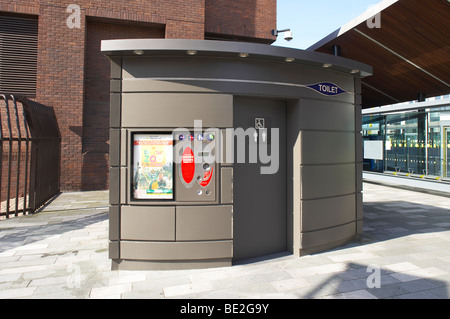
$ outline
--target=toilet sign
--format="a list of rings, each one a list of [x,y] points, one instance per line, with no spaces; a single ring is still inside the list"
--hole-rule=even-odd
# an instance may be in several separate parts
[[[322,82],[324,83],[319,83],[311,85],[308,85],[307,87],[314,90],[323,95],[330,96],[334,96],[339,95],[343,93],[347,93],[347,92],[335,84],[334,83],[326,82]]]

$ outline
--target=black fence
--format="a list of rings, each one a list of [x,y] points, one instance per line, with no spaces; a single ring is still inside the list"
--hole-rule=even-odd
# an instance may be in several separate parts
[[[0,171],[0,185],[1,189],[0,196],[1,207],[0,216],[8,218],[14,215],[33,213],[59,192],[60,186],[59,180],[60,176],[60,169],[61,137],[53,108],[38,103],[21,97],[0,94],[0,156],[1,160]]]

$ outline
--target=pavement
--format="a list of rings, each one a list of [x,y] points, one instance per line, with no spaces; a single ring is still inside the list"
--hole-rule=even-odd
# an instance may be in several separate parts
[[[421,192],[365,182],[364,187],[364,232],[360,240],[331,251],[299,258],[286,254],[280,254],[249,261],[226,268],[195,270],[157,271],[125,271],[111,270],[111,263],[108,257],[108,195],[106,191],[70,193],[62,193],[39,212],[33,215],[16,217],[0,221],[0,299],[232,299],[450,299],[450,196],[441,196],[428,192]]]

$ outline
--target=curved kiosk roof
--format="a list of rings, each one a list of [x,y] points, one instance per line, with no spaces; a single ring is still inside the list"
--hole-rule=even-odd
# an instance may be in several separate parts
[[[355,239],[362,231],[362,154],[360,81],[372,72],[371,67],[358,62],[326,54],[258,44],[213,41],[140,39],[102,41],[102,51],[111,58],[110,141],[110,254],[113,269],[169,269],[231,266],[235,262],[287,251],[297,256],[314,253],[337,247]]]

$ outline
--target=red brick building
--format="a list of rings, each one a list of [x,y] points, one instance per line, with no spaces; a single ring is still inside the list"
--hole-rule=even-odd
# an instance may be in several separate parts
[[[109,119],[109,60],[100,53],[100,41],[105,39],[148,38],[210,39],[254,42],[270,44],[275,40],[270,31],[276,27],[276,0],[130,0],[126,1],[46,0],[35,1],[25,0],[0,0],[0,24],[6,31],[0,29],[0,36],[13,38],[12,43],[23,48],[31,56],[23,58],[27,63],[24,71],[17,73],[16,79],[21,77],[23,72],[28,72],[26,78],[18,84],[8,83],[6,62],[0,61],[1,74],[4,78],[0,82],[0,91],[17,94],[25,94],[38,102],[54,108],[62,137],[61,172],[61,191],[107,189],[108,185]],[[4,40],[1,49],[4,56],[9,56]],[[22,61],[19,56],[12,68],[16,68]],[[29,27],[30,23],[37,28]]]

